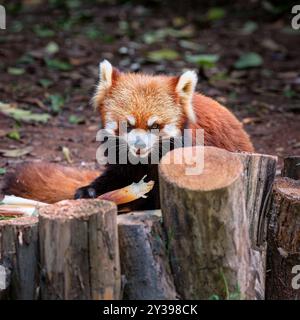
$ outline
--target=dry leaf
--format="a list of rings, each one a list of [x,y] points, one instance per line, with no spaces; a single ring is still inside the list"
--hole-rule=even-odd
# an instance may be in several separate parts
[[[71,153],[68,147],[62,147],[62,152],[64,156],[64,158],[65,158],[67,162],[71,164],[73,162],[71,158]]]
[[[251,124],[258,123],[262,122],[262,119],[258,117],[247,117],[243,119],[242,122],[244,124]]]
[[[49,114],[45,113],[40,113],[42,114],[36,113],[32,113],[31,111],[23,109],[17,108],[16,108],[14,104],[10,104],[2,103],[0,101],[0,112],[7,116],[11,117],[18,121],[31,122],[39,122],[46,123],[51,117]]]
[[[30,153],[33,149],[33,147],[29,147],[31,146],[28,147],[15,149],[0,149],[0,153],[5,157],[13,157],[11,158],[20,157]]]

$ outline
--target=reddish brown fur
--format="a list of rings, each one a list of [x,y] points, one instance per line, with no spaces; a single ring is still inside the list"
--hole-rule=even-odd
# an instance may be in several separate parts
[[[182,128],[187,119],[184,110],[183,104],[188,103],[184,100],[180,99],[175,91],[176,85],[178,81],[179,77],[157,76],[153,76],[141,74],[119,73],[114,72],[114,81],[112,86],[105,94],[101,90],[101,96],[95,96],[95,103],[100,112],[103,124],[105,125],[108,114],[110,120],[114,120],[118,122],[125,119],[129,115],[133,115],[137,120],[136,127],[146,130],[146,123],[148,118],[154,115],[158,116],[160,124],[164,125],[176,121],[178,128]],[[188,127],[193,129],[200,128],[204,129],[204,133],[205,145],[215,146],[226,149],[230,151],[244,151],[253,152],[253,146],[247,134],[243,129],[242,125],[231,112],[216,101],[199,93],[195,93],[193,97],[193,108],[197,119],[196,124],[189,123]]]
[[[110,120],[119,121],[124,120],[129,115],[134,115],[137,121],[136,126],[146,129],[146,121],[151,116],[157,116],[161,125],[175,123],[181,130],[187,121],[186,111],[188,107],[188,100],[183,97],[179,97],[175,90],[179,77],[155,76],[136,74],[128,74],[120,73],[114,69],[112,77],[112,87],[108,88],[99,84],[94,99],[95,105],[99,109],[103,124]],[[4,190],[5,194],[12,194],[23,197],[51,203],[66,199],[72,199],[76,189],[89,184],[98,176],[98,172],[74,169],[47,163],[32,163],[24,165],[17,169],[15,173],[8,175]],[[196,115],[196,124],[188,123],[188,127],[193,129],[200,128],[204,129],[205,145],[214,146],[235,152],[240,151],[253,152],[253,147],[251,141],[239,122],[231,112],[214,100],[196,92],[193,96],[193,108]]]
[[[100,174],[97,171],[83,170],[78,169],[45,162],[34,162],[30,163],[26,163],[16,168],[15,172],[11,173],[6,176],[3,192],[4,194],[11,195],[10,194],[25,198],[32,199],[48,203],[54,203],[61,200],[69,199],[73,199],[76,189],[92,182]]]
[[[106,95],[103,89],[98,89],[95,98],[95,104],[100,112],[102,123],[105,125],[109,119],[119,122],[124,120],[129,115],[133,115],[137,121],[136,125],[138,128],[145,129],[147,128],[146,122],[149,117],[156,115],[162,124],[169,123],[175,120],[179,128],[184,123],[184,112],[182,106],[180,105],[174,89],[174,79],[166,76],[151,76],[143,74],[120,73],[115,79],[111,88],[106,90]]]
[[[197,124],[189,124],[189,127],[193,129],[198,128],[204,129],[204,143],[208,146],[214,146],[234,152],[242,152],[240,151],[250,152],[255,151],[247,133],[243,129],[242,125],[231,112],[216,101],[210,98],[200,94],[194,94],[193,105],[197,118]]]

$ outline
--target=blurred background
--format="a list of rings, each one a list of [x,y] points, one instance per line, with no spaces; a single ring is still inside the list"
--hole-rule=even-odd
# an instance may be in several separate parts
[[[98,114],[94,112],[89,102],[97,82],[99,61],[107,59],[121,70],[156,73],[178,74],[186,68],[195,69],[199,76],[198,90],[206,95],[213,97],[234,112],[243,123],[251,137],[258,152],[278,155],[280,159],[287,154],[300,154],[300,30],[294,30],[290,24],[294,16],[290,11],[296,3],[291,1],[180,1],[176,0],[156,1],[133,1],[33,0],[13,1],[0,1],[6,10],[6,30],[0,30],[0,176],[24,160],[40,159],[74,165],[94,166],[97,144],[95,139],[100,123]]]

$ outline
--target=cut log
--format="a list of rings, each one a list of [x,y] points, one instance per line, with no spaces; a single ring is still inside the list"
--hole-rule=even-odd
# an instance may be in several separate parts
[[[159,166],[160,192],[164,227],[168,235],[171,265],[177,292],[184,299],[207,299],[214,295],[227,299],[235,297],[254,299],[255,295],[253,288],[254,281],[251,271],[251,246],[249,236],[249,226],[246,214],[243,173],[243,166],[238,156],[224,150],[212,147],[190,147],[184,152],[180,149],[175,149],[163,157]],[[203,173],[187,174],[187,169],[201,165],[196,164],[200,151],[204,152],[204,166]],[[182,153],[187,154],[187,157],[182,157]],[[192,156],[198,153],[198,157]]]
[[[271,207],[269,213],[268,236],[267,263],[266,288],[266,299],[286,299],[291,300],[300,299],[299,285],[300,281],[296,279],[297,274],[294,268],[300,265],[300,181],[293,180],[288,178],[278,178],[274,184]]]
[[[291,156],[284,158],[284,166],[282,172],[282,176],[297,180],[300,180],[300,156]]]
[[[176,299],[176,293],[172,275],[168,259],[168,255],[166,238],[163,232],[162,225],[161,210],[148,211],[134,212],[118,216],[118,224],[120,251],[121,271],[125,278],[123,299],[136,300],[157,300]]]
[[[253,276],[255,280],[254,286],[256,295],[256,299],[264,299],[265,295],[265,281],[266,259],[266,211],[269,202],[276,173],[277,157],[268,155],[244,153],[236,153],[244,165],[244,185],[246,197],[246,212],[250,227],[249,232],[251,243],[251,265]]]
[[[23,217],[12,219],[0,221],[0,299],[29,300],[37,299],[38,293],[38,227],[37,225],[38,221],[36,217]]]
[[[42,280],[41,278],[41,299],[91,299],[95,300],[120,299],[120,271],[117,226],[117,209],[114,203],[102,200],[82,200],[63,201],[39,209],[39,231]]]

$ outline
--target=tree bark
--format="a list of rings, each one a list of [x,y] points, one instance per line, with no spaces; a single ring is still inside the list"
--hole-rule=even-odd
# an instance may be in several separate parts
[[[278,178],[274,184],[271,207],[269,213],[268,236],[267,263],[266,288],[266,299],[286,299],[291,300],[300,299],[300,286],[299,288],[300,280],[297,284],[296,273],[295,266],[300,266],[300,181],[293,180],[288,178]]]
[[[284,159],[284,167],[282,171],[282,176],[297,180],[300,180],[300,156],[289,156]]]
[[[117,225],[116,219],[117,213],[117,207],[111,202],[100,200],[68,200],[44,207],[39,210],[39,225],[41,268],[42,275],[41,286],[41,293],[42,299],[91,299],[95,300],[120,299],[120,272]]]
[[[37,223],[38,221],[36,217],[23,217],[13,219],[0,221],[0,299],[29,300],[37,299],[38,293],[38,228]]]
[[[168,241],[170,248],[170,259],[177,291],[183,299],[207,299],[214,295],[227,299],[240,297],[254,299],[255,295],[253,288],[254,280],[251,271],[251,246],[249,236],[249,225],[247,220],[243,174],[243,166],[238,156],[224,150],[212,147],[189,147],[185,152],[190,154],[182,159],[182,149],[175,149],[162,158],[159,168],[161,203],[165,229],[168,235]],[[187,174],[187,167],[196,166],[200,152],[204,150],[204,165],[203,172],[192,175]]]
[[[124,292],[123,299],[136,300],[155,300],[159,299],[164,300],[176,298],[176,293],[172,275],[168,259],[168,253],[166,239],[162,227],[162,219],[160,210],[147,211],[135,212],[118,216],[118,224],[120,251],[120,255],[122,275],[125,275]]]
[[[250,226],[250,238],[252,243],[252,247],[259,250],[265,247],[266,235],[266,221],[265,217],[267,205],[270,199],[272,188],[276,173],[277,157],[269,155],[244,153],[239,153],[235,154],[240,158],[244,166],[244,177],[246,196],[246,211]]]
[[[246,211],[249,224],[249,234],[251,242],[251,265],[253,276],[255,280],[254,284],[254,288],[256,295],[256,299],[264,299],[265,295],[265,281],[266,259],[266,209],[268,206],[272,190],[272,186],[275,178],[277,161],[277,157],[268,155],[244,153],[236,153],[244,165],[244,185],[246,197]]]

